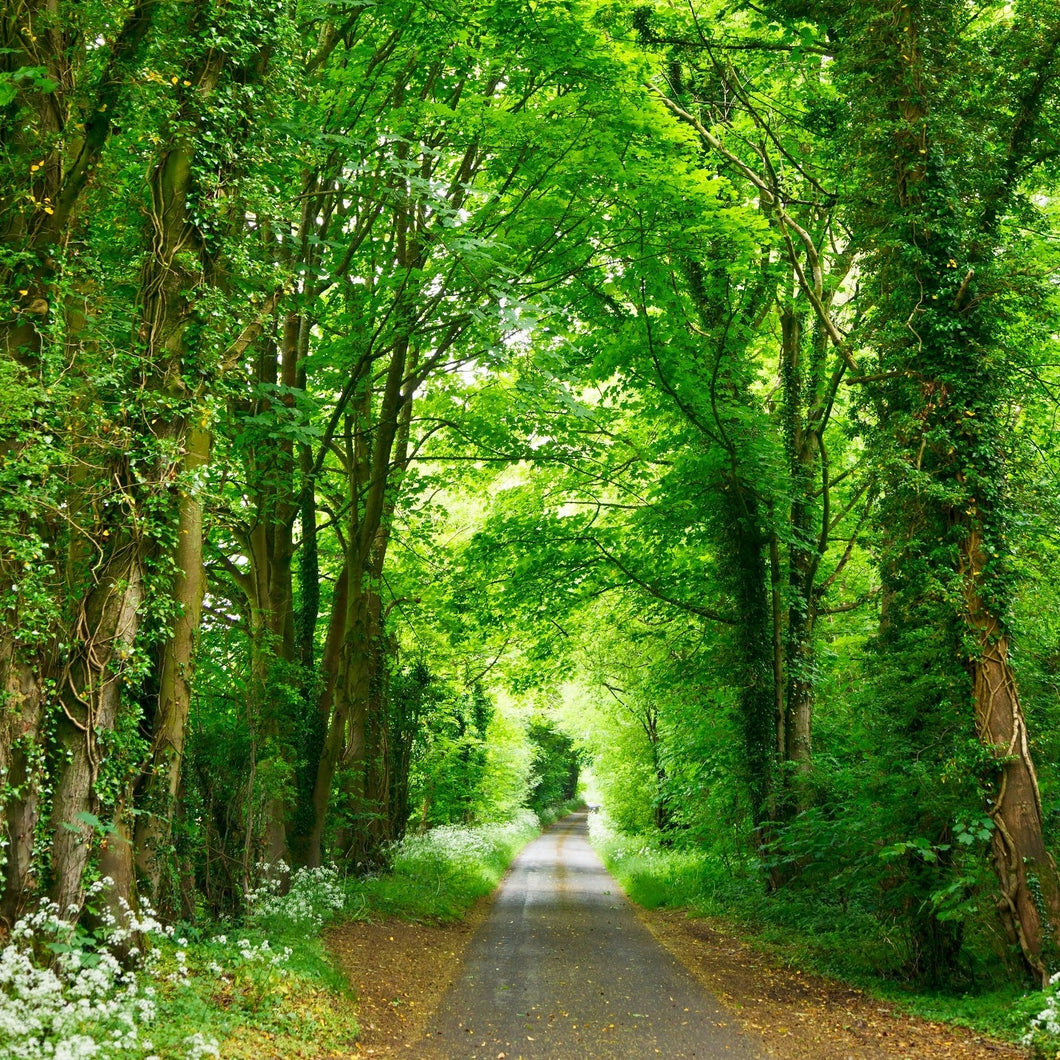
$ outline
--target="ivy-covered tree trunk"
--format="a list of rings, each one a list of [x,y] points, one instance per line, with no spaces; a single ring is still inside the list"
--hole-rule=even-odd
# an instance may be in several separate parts
[[[408,770],[395,769],[390,680],[390,671],[397,661],[397,640],[386,632],[386,616],[381,595],[375,592],[369,606],[374,639],[365,724],[365,749],[363,759],[363,825],[355,831],[351,848],[356,858],[365,861],[374,861],[386,846],[398,838],[397,821],[404,816],[399,807],[407,803]],[[391,537],[391,530],[399,492],[392,489],[387,496],[379,527],[373,542],[370,563],[374,584],[381,584]],[[391,474],[396,482],[407,470],[413,402],[406,399],[398,412],[398,428],[392,444]],[[409,356],[409,371],[414,372],[417,359],[414,349]]]
[[[180,682],[189,678],[202,594],[202,558],[201,515],[192,496],[180,497],[182,471],[197,471],[209,456],[209,437],[204,426],[195,434],[191,418],[201,393],[189,376],[187,361],[197,339],[196,303],[209,271],[204,237],[191,202],[196,186],[195,162],[203,120],[201,108],[216,88],[228,56],[222,48],[203,49],[197,37],[206,30],[207,5],[197,3],[188,14],[189,53],[202,52],[193,62],[194,90],[186,91],[162,149],[150,173],[149,249],[140,277],[138,342],[143,345],[140,374],[128,384],[139,389],[140,407],[148,413],[150,423],[130,425],[131,435],[141,448],[131,469],[126,493],[127,519],[142,530],[135,544],[136,563],[142,572],[166,556],[179,564],[168,587],[161,578],[153,580],[152,593],[169,592],[169,605],[175,613],[170,637],[152,628],[151,637],[163,639],[157,701],[147,724],[153,743],[146,772],[137,761],[124,761],[102,863],[112,881],[106,897],[115,915],[135,906],[137,860],[148,870],[147,881],[154,890],[161,884],[161,857],[167,844],[170,814],[169,792],[177,787],[187,713],[187,689]],[[155,820],[142,822],[138,837],[129,816],[137,800]],[[135,632],[128,653],[148,651],[146,644],[136,642]],[[135,838],[145,845],[134,849]]]
[[[156,908],[161,900],[165,872],[169,861],[169,845],[179,789],[190,708],[196,648],[201,622],[205,580],[203,565],[203,505],[197,476],[210,459],[211,436],[202,425],[192,425],[188,431],[178,479],[176,539],[173,549],[174,580],[172,588],[172,600],[177,612],[169,636],[162,646],[159,666],[157,701],[150,721],[151,741],[150,757],[138,793],[138,813],[132,846],[137,869]]]
[[[99,818],[100,806],[97,783],[107,750],[103,740],[115,730],[123,703],[124,688],[141,624],[141,609],[144,599],[144,542],[115,526],[106,558],[92,573],[91,584],[75,617],[73,630],[76,642],[61,679],[59,694],[62,710],[57,733],[59,760],[50,816],[53,834],[51,853],[52,897],[63,911],[80,909],[85,868],[95,844],[93,817]]]
[[[166,873],[176,876],[171,854],[172,823],[180,790],[204,593],[204,475],[213,451],[211,391],[240,368],[245,352],[256,343],[281,294],[279,290],[254,307],[256,314],[238,330],[234,313],[222,322],[203,305],[226,294],[232,264],[223,253],[226,239],[247,238],[246,216],[239,206],[225,212],[209,205],[218,199],[215,188],[244,172],[254,110],[237,113],[218,98],[235,84],[244,87],[255,104],[263,95],[273,46],[268,37],[280,15],[266,12],[255,26],[265,40],[250,32],[238,7],[220,10],[198,3],[188,12],[188,78],[174,82],[180,105],[167,131],[168,140],[151,173],[150,251],[143,271],[140,301],[149,398],[159,410],[154,425],[159,462],[158,501],[166,509],[158,554],[168,582],[161,579],[158,591],[168,596],[171,610],[164,629],[158,631],[157,694],[143,725],[151,740],[148,762],[131,784],[137,812],[134,845],[136,864],[156,902],[162,896]]]
[[[248,581],[249,597],[250,679],[248,689],[248,717],[252,718],[257,740],[255,774],[266,788],[254,801],[262,803],[263,859],[271,865],[288,860],[287,819],[292,796],[293,778],[289,762],[294,753],[284,737],[292,724],[291,705],[278,689],[293,680],[294,666],[292,555],[294,550],[290,519],[282,509],[268,502],[256,512],[255,524],[250,528],[247,552],[250,563]],[[285,491],[287,504],[294,500],[292,478],[289,489]],[[281,449],[279,464],[287,465],[286,454]],[[277,494],[271,490],[266,495],[277,501]],[[282,467],[273,470],[287,477]]]
[[[963,50],[976,47],[963,4],[921,2],[876,8],[861,28],[858,85],[870,80],[884,88],[883,113],[863,128],[877,139],[861,139],[866,199],[881,203],[861,216],[877,249],[874,271],[879,310],[876,334],[885,378],[880,390],[888,492],[883,511],[890,599],[888,625],[950,638],[935,666],[950,682],[917,707],[919,725],[960,727],[977,735],[985,757],[979,780],[993,826],[992,851],[1000,888],[999,913],[1029,968],[1044,981],[1060,947],[1060,877],[1044,843],[1038,785],[1009,652],[1009,635],[1005,622],[1013,586],[1006,562],[1009,507],[1007,402],[1019,386],[1008,350],[1013,305],[1030,296],[1004,265],[998,220],[1014,199],[1019,169],[1029,162],[1030,140],[1020,134],[1020,123],[1033,122],[1060,45],[1055,35],[1030,62],[1019,99],[992,106],[1003,126],[1009,157],[979,166],[979,140],[961,133],[959,107],[978,109],[985,86],[958,82]]]
[[[780,316],[782,336],[781,375],[783,398],[782,416],[790,477],[790,524],[788,528],[788,585],[785,593],[784,652],[784,711],[779,742],[782,760],[801,776],[810,768],[812,749],[812,727],[815,686],[815,629],[818,600],[815,583],[822,536],[816,524],[813,496],[818,479],[821,443],[814,424],[807,423],[808,390],[813,395],[812,370],[805,363],[804,320],[792,307],[785,307]],[[801,803],[802,798],[797,792],[791,802],[792,807]],[[798,779],[786,774],[782,784]]]
[[[990,844],[1000,887],[999,910],[1005,927],[1032,969],[1046,982],[1060,956],[1060,878],[1055,861],[1045,846],[1041,797],[1015,676],[1009,661],[1010,639],[994,610],[986,604],[980,588],[988,562],[982,530],[971,527],[962,548],[962,574],[966,612],[974,647],[971,664],[976,730],[980,741],[998,765],[988,802],[988,813],[994,825]]]
[[[385,762],[377,762],[376,757],[386,746],[385,720],[378,713],[383,704],[380,685],[384,663],[383,655],[382,604],[378,591],[371,587],[353,595],[347,611],[347,633],[340,665],[341,682],[338,703],[346,719],[345,740],[340,759],[342,803],[346,819],[338,832],[338,853],[353,865],[371,863],[376,839],[386,806],[377,800],[387,791],[377,786],[380,780],[385,783]]]
[[[378,610],[378,595],[363,589],[364,577],[360,571],[355,572],[360,588],[349,585],[354,579],[346,569],[343,574],[346,587],[341,614],[332,614],[329,650],[325,650],[324,665],[333,669],[324,673],[325,688],[321,709],[328,708],[328,726],[318,765],[313,797],[314,817],[310,834],[295,844],[295,849],[305,851],[305,863],[313,867],[322,863],[325,835],[336,777],[340,770],[347,771],[344,794],[351,814],[362,813],[367,751],[367,724],[372,682],[378,666],[377,647],[379,631],[375,620]],[[343,855],[358,844],[352,836],[347,836],[341,846]]]
[[[1,692],[0,717],[0,817],[3,821],[6,859],[0,903],[0,917],[9,924],[13,923],[26,908],[36,889],[34,857],[34,839],[41,808],[41,777],[44,751],[40,732],[46,702],[38,675],[45,667],[42,659],[35,665],[24,662],[14,665],[8,660],[1,660],[0,666],[6,674],[7,685]],[[5,637],[0,643],[0,654],[21,650],[14,637]]]
[[[860,524],[869,506],[860,487],[852,488],[841,512],[835,513],[832,477],[824,436],[845,367],[840,359],[829,365],[830,336],[820,320],[808,326],[806,312],[789,303],[781,308],[780,422],[783,433],[788,469],[786,521],[778,521],[774,507],[774,534],[786,538],[786,585],[776,594],[781,602],[783,708],[778,737],[779,754],[785,766],[778,793],[778,809],[785,816],[808,808],[810,795],[804,782],[812,767],[813,727],[818,677],[817,625],[824,597],[849,562]],[[821,569],[840,520],[860,506],[862,510],[841,554],[831,564],[831,571],[825,575]],[[820,297],[823,311],[831,313],[835,295],[848,272],[852,255],[848,252],[837,260]]]
[[[725,480],[721,502],[723,509],[720,545],[727,553],[728,587],[735,605],[736,621],[732,630],[737,664],[734,675],[739,687],[739,723],[743,734],[744,757],[752,820],[760,838],[764,841],[767,823],[774,817],[775,773],[777,758],[776,698],[774,684],[771,596],[766,558],[767,536],[761,524],[758,498],[752,488],[735,475]]]
[[[0,459],[10,477],[0,509],[0,592],[16,606],[6,612],[0,636],[0,692],[9,715],[0,729],[0,758],[6,764],[8,781],[2,799],[9,844],[1,914],[10,919],[22,908],[35,886],[33,838],[41,805],[39,785],[43,772],[43,726],[59,680],[53,644],[58,643],[67,605],[62,574],[65,526],[45,511],[62,511],[67,498],[52,496],[50,506],[18,499],[19,491],[37,492],[49,476],[48,491],[63,488],[51,448],[72,410],[49,401],[48,381],[62,374],[62,366],[45,362],[60,351],[45,347],[64,310],[63,271],[70,262],[66,249],[78,231],[80,206],[121,112],[123,91],[152,25],[158,5],[143,1],[124,11],[97,53],[96,80],[92,83],[79,38],[85,26],[60,4],[35,2],[6,6],[0,17],[0,79],[13,96],[0,107],[0,139],[6,147],[0,167],[0,288],[7,311],[0,315],[0,384],[5,392],[4,422],[0,430]],[[82,803],[79,795],[63,786],[73,805]],[[61,731],[73,722],[64,716]]]

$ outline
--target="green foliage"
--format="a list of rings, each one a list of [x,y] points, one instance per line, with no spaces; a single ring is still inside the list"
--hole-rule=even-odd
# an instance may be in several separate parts
[[[430,712],[423,715],[414,750],[413,775],[410,781],[410,805],[415,809],[419,826],[427,828],[445,824],[473,823],[482,818],[482,807],[488,794],[485,784],[488,756],[488,733],[494,717],[494,706],[480,686],[467,693],[456,696],[451,689],[448,698],[436,700]]]
[[[437,828],[420,836],[407,837],[393,858],[389,872],[358,883],[354,894],[360,896],[362,915],[377,912],[416,921],[454,921],[465,915],[475,900],[491,893],[515,855],[540,829],[538,818],[528,810],[506,822],[481,825],[471,828],[454,825]]]
[[[657,837],[650,832],[617,832],[607,817],[595,813],[591,819],[590,836],[608,869],[619,881],[624,891],[632,901],[649,909],[683,907],[704,904],[703,890],[711,865],[710,855],[692,848],[663,850],[656,845]]]
[[[257,932],[332,915],[321,879],[293,876],[288,904],[269,907],[260,888],[284,877],[278,861],[394,867],[394,875],[332,880],[344,904],[450,918],[486,889],[531,823],[576,796],[582,767],[616,829],[605,842],[630,891],[647,902],[737,909],[776,932],[795,931],[811,959],[836,971],[969,987],[1020,973],[993,910],[1004,771],[1036,755],[1048,843],[1060,840],[1057,446],[1057,41],[1047,0],[983,3],[970,20],[964,2],[606,4],[496,0],[261,6],[97,1],[50,11],[38,30],[9,34],[0,52],[0,789],[6,881],[0,914],[8,920],[68,869],[71,902],[128,833],[142,880],[171,918],[242,917],[257,901]],[[988,734],[975,678],[994,649],[1027,717],[1027,744]],[[222,1006],[270,1023],[278,967],[255,957],[237,973]],[[191,1026],[223,1026],[203,989],[172,996]],[[1040,898],[1045,856],[1030,871]]]
[[[24,66],[10,72],[6,72],[0,75],[0,107],[6,107],[16,99],[20,91],[27,90],[44,93],[52,93],[58,85],[48,77],[48,70],[44,67],[39,66],[35,67]]]
[[[543,813],[551,807],[572,800],[577,792],[581,763],[572,738],[556,728],[548,718],[532,718],[528,728],[528,737],[533,749],[533,753],[526,805],[537,814]]]

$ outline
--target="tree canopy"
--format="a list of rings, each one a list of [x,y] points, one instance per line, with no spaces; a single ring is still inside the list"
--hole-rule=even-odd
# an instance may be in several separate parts
[[[940,983],[987,959],[1043,982],[1060,967],[1060,876],[1057,872],[1057,471],[1060,17],[1045,0],[822,3],[299,0],[288,5],[22,0],[5,5],[0,32],[0,695],[1,916],[10,924],[44,894],[78,910],[95,879],[116,911],[146,896],[172,918],[229,914],[287,866],[378,867],[407,829],[503,817],[572,797],[586,767],[617,826],[708,854],[719,868],[780,902],[836,904],[896,933],[896,973]]]

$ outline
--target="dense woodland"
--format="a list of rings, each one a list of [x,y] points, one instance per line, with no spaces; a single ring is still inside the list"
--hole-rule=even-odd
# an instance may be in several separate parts
[[[9,925],[44,895],[77,909],[97,879],[113,909],[145,898],[172,920],[238,914],[246,894],[291,866],[377,867],[406,830],[494,818],[570,796],[579,764],[588,765],[614,825],[667,847],[702,850],[733,887],[858,921],[888,946],[895,975],[950,982],[987,963],[1039,983],[1060,967],[1060,700],[1060,459],[1054,427],[1060,393],[1060,18],[1053,0],[790,0],[611,3],[594,0],[84,0],[5,0],[0,28],[0,682],[1,915]]]

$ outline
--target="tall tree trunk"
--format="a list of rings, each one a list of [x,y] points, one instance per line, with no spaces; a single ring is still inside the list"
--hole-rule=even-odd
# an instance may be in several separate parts
[[[34,839],[40,812],[42,743],[41,728],[44,712],[44,698],[39,676],[48,665],[45,659],[29,660],[17,656],[22,649],[13,635],[5,633],[0,639],[0,671],[6,675],[6,685],[0,692],[0,774],[3,778],[3,794],[0,798],[0,818],[4,823],[4,837],[7,843],[2,894],[0,898],[0,917],[10,926],[25,911],[36,890],[34,863]]]
[[[142,542],[116,530],[117,542],[93,576],[93,583],[76,618],[75,631],[77,641],[58,692],[63,713],[58,726],[57,741],[61,756],[51,813],[54,835],[51,852],[52,896],[63,912],[80,909],[84,871],[94,842],[93,828],[84,815],[98,815],[100,807],[95,787],[104,750],[99,739],[114,730],[122,706],[123,664],[135,651],[144,591]]]
[[[734,653],[737,660],[737,679],[741,686],[739,697],[739,721],[742,731],[752,820],[761,840],[765,838],[763,829],[773,815],[774,779],[777,743],[771,596],[765,552],[767,539],[759,520],[759,503],[753,491],[735,476],[727,480],[723,494],[724,516],[722,544],[729,556],[729,587],[734,599],[737,621],[734,627]]]
[[[127,493],[136,522],[168,521],[179,534],[174,549],[179,571],[173,591],[184,590],[189,613],[180,617],[195,621],[195,627],[179,625],[163,653],[159,687],[160,699],[154,711],[152,741],[163,758],[175,725],[187,720],[183,699],[188,692],[177,683],[190,677],[189,672],[175,673],[172,668],[182,662],[172,651],[186,652],[189,665],[201,598],[201,515],[193,498],[178,496],[181,465],[205,461],[210,446],[207,434],[192,435],[188,412],[195,394],[184,378],[195,294],[204,280],[206,254],[202,235],[188,208],[194,183],[193,162],[197,148],[192,129],[177,126],[172,140],[162,152],[151,173],[150,249],[141,275],[139,339],[145,347],[140,399],[153,415],[149,470],[131,479]],[[134,826],[126,817],[144,777],[141,771],[132,772],[114,810],[106,858],[115,874],[106,897],[112,908],[135,907]],[[195,93],[204,98],[216,88],[226,57],[222,51],[212,50],[197,64]],[[160,855],[159,836],[150,837],[142,832],[140,838],[155,845],[144,856],[149,882],[155,884],[161,866],[147,864]],[[179,751],[172,762],[162,765],[162,804],[171,784],[179,783]],[[153,541],[137,540],[136,563],[142,577]],[[193,25],[205,16],[207,6],[198,2],[192,12]],[[181,108],[181,118],[189,118],[194,104],[188,99]],[[152,766],[160,765],[158,756],[152,752]],[[162,515],[160,503],[170,508]],[[131,640],[127,651],[136,649]],[[183,738],[177,737],[182,752]]]
[[[369,587],[350,594],[346,619],[346,630],[340,662],[341,681],[338,691],[336,715],[344,716],[343,742],[339,763],[345,774],[344,793],[349,820],[340,841],[340,854],[355,864],[364,860],[371,846],[372,823],[368,818],[379,810],[369,799],[373,725],[372,709],[375,704],[375,688],[380,672],[382,631],[380,625],[381,608],[378,593]]]
[[[134,846],[137,869],[156,908],[160,902],[181,775],[191,698],[196,644],[200,626],[205,583],[203,564],[203,507],[196,475],[210,461],[211,435],[205,427],[194,425],[189,428],[178,478],[176,541],[172,557],[176,571],[172,598],[179,611],[170,633],[161,650],[157,705],[151,720],[152,750],[138,793]]]
[[[1041,799],[1016,681],[1009,660],[1010,640],[994,613],[985,605],[979,587],[987,562],[979,532],[973,529],[964,546],[964,592],[968,620],[975,636],[978,649],[971,663],[976,729],[980,741],[997,761],[997,779],[988,797],[988,813],[994,825],[991,840],[993,862],[1000,886],[999,910],[1008,934],[1045,985],[1051,972],[1043,953],[1060,946],[1060,879],[1055,861],[1045,846]]]
[[[346,468],[352,497],[346,555],[342,578],[343,611],[340,615],[334,602],[324,663],[325,688],[320,704],[328,710],[327,728],[313,791],[314,822],[303,846],[309,864],[319,864],[333,781],[340,766],[348,771],[353,789],[348,793],[355,805],[365,799],[369,748],[368,721],[374,685],[381,675],[382,614],[379,588],[400,477],[406,466],[415,379],[416,353],[411,347],[410,336],[399,328],[390,349],[383,387],[376,405],[366,377],[359,400],[347,418]],[[406,300],[394,310],[400,324],[412,313]],[[349,838],[350,849],[362,849],[362,838]]]
[[[346,633],[347,597],[350,591],[349,556],[347,555],[336,583],[324,652],[321,662],[322,684],[318,704],[318,726],[324,734],[316,767],[311,799],[312,817],[305,822],[309,827],[292,839],[291,845],[294,864],[317,868],[322,864],[324,837],[332,786],[345,743],[345,718],[339,718],[335,711],[336,689],[340,671],[340,658]]]
[[[255,763],[255,776],[262,775],[268,784],[261,803],[260,837],[248,837],[249,842],[262,844],[261,859],[270,866],[290,862],[289,835],[298,806],[297,762],[303,749],[298,746],[306,715],[313,713],[308,695],[300,706],[293,701],[289,688],[309,693],[309,682],[301,675],[293,578],[294,526],[300,510],[293,439],[272,433],[259,438],[252,434],[244,456],[252,514],[242,537],[248,565],[245,571],[229,570],[246,600],[250,649],[250,671],[247,712],[255,731],[255,754],[265,756]],[[308,339],[308,320],[293,310],[285,316],[279,341],[271,337],[260,345],[254,382],[265,393],[245,409],[252,419],[275,412],[275,402],[291,410]]]
[[[316,499],[312,476],[312,454],[309,446],[303,446],[300,455],[301,477],[299,571],[299,597],[295,620],[296,655],[301,668],[301,690],[305,723],[303,740],[296,768],[296,793],[289,833],[289,853],[294,865],[306,865],[308,856],[306,837],[313,832],[315,781],[326,735],[330,707],[321,711],[321,683],[318,679],[315,639],[320,607],[320,578]],[[326,674],[334,671],[333,663],[327,660],[322,668]],[[304,372],[300,377],[301,389],[305,386]]]
[[[347,853],[354,861],[366,864],[376,863],[382,850],[398,837],[394,829],[396,819],[396,803],[401,802],[402,794],[397,788],[401,778],[394,772],[392,704],[390,694],[389,672],[397,651],[395,639],[385,633],[381,598],[376,594],[369,607],[375,638],[364,711],[364,750],[357,768],[358,782],[357,802],[359,811],[347,838]]]
[[[784,629],[784,718],[781,757],[788,767],[783,784],[791,789],[781,795],[782,808],[787,812],[807,809],[809,794],[802,782],[810,770],[812,759],[812,732],[817,666],[816,627],[822,587],[817,584],[821,559],[830,538],[828,484],[821,485],[822,433],[828,418],[825,371],[828,336],[820,327],[807,337],[802,315],[789,305],[781,309],[782,350],[781,355],[782,419],[789,474],[788,577]],[[836,271],[840,277],[845,272],[841,266]]]
[[[774,714],[776,730],[776,753],[779,760],[783,760],[787,745],[787,716],[785,690],[785,631],[786,611],[783,600],[780,544],[778,534],[775,528],[770,534],[769,548],[770,601],[772,624],[772,643],[773,649],[772,666],[773,672]],[[772,520],[775,526],[775,512]]]
[[[0,289],[17,310],[0,320],[0,357],[28,369],[27,378],[40,379],[41,338],[49,319],[58,309],[57,285],[64,249],[77,230],[79,207],[121,112],[122,96],[159,6],[147,0],[139,0],[95,56],[102,61],[97,82],[88,84],[77,38],[78,28],[68,12],[48,0],[31,0],[26,4],[8,6],[0,17],[0,73],[23,69],[44,70],[52,87],[47,91],[32,78],[18,80],[19,92],[0,117],[0,137],[17,174],[26,174],[24,185],[0,188],[0,244],[15,251],[0,264]],[[5,631],[0,642],[0,685],[17,713],[0,730],[0,744],[11,734],[16,742],[6,749],[12,793],[3,808],[10,840],[2,912],[7,918],[17,915],[32,885],[33,835],[39,811],[35,762],[40,759],[39,728],[43,721],[43,687],[56,677],[56,662],[48,651],[29,652]],[[76,701],[69,709],[80,717],[78,698],[84,692],[102,710],[103,723],[112,707],[112,690],[77,688],[83,677],[90,682],[106,677],[93,659],[75,659],[67,672],[64,693]],[[59,569],[57,528],[22,514],[19,537],[38,539]],[[73,750],[76,759],[96,753],[93,723],[79,736],[69,728],[76,723],[68,716],[60,720],[59,735]],[[63,771],[58,790],[70,803],[61,813],[85,810],[82,786],[69,769]],[[19,584],[25,577],[4,548],[0,562],[0,589]],[[43,410],[32,412],[23,436],[31,437],[34,417],[44,433],[60,431]],[[17,460],[25,443],[2,443],[6,460]],[[57,890],[72,897],[78,889],[68,877]],[[97,602],[82,601],[81,618],[97,609]],[[73,841],[71,832],[58,846],[65,852]],[[77,856],[62,871],[65,876],[74,871]],[[62,587],[55,585],[56,598],[62,599]]]
[[[268,785],[263,804],[263,859],[268,866],[288,861],[287,816],[293,793],[293,766],[289,763],[293,753],[285,738],[292,720],[283,716],[289,706],[277,700],[276,689],[289,675],[278,672],[278,668],[294,666],[292,628],[293,603],[290,547],[277,547],[277,537],[284,537],[283,527],[258,524],[250,534],[251,581],[249,635],[251,652],[248,712],[256,729],[258,758],[256,769],[264,771]]]
[[[397,639],[386,634],[382,596],[375,590],[368,604],[373,640],[365,715],[365,747],[363,757],[363,823],[351,838],[350,849],[359,861],[374,862],[381,850],[398,837],[394,830],[395,817],[395,801],[400,802],[404,796],[394,788],[401,778],[392,769],[392,705],[390,700],[389,669],[397,657]],[[397,488],[388,491],[373,543],[370,558],[372,586],[381,585],[398,496]],[[397,430],[394,436],[390,474],[396,483],[407,469],[411,425],[412,401],[406,401],[399,410]],[[410,352],[409,371],[414,370],[416,362],[415,350]]]

